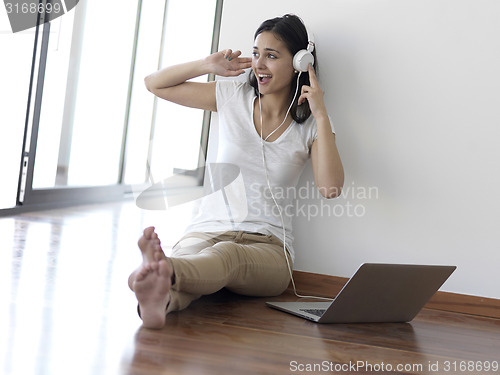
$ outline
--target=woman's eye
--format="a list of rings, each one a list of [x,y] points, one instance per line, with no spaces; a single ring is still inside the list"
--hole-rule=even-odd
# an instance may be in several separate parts
[[[275,59],[279,58],[275,55],[271,53],[270,53],[266,55],[265,54],[266,58],[271,59]],[[252,57],[255,58],[259,58],[260,56],[258,52],[252,52]]]

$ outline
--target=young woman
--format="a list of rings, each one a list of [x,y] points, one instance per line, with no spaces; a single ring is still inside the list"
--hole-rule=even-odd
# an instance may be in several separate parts
[[[145,80],[147,89],[160,98],[185,106],[218,112],[219,124],[219,144],[217,162],[238,166],[243,181],[242,214],[236,213],[239,220],[227,220],[227,207],[218,207],[211,203],[202,203],[185,235],[173,248],[171,256],[166,257],[153,227],[146,228],[138,243],[144,259],[142,265],[130,275],[129,286],[135,292],[144,326],[148,328],[160,328],[164,326],[167,313],[183,309],[200,296],[213,293],[225,287],[234,292],[252,296],[272,296],[281,294],[289,285],[294,255],[292,244],[290,203],[294,197],[289,194],[295,187],[307,158],[311,158],[316,185],[324,197],[333,198],[340,194],[344,178],[344,174],[333,131],[313,65],[303,74],[295,70],[292,63],[293,56],[309,44],[308,33],[300,18],[292,14],[262,22],[255,34],[252,58],[242,57],[240,51],[225,50],[211,55],[204,59],[166,68],[150,75]],[[192,78],[211,73],[225,77],[241,76],[246,68],[251,68],[249,83],[231,80],[203,83],[188,81]],[[279,188],[281,193],[274,196],[271,191]]]

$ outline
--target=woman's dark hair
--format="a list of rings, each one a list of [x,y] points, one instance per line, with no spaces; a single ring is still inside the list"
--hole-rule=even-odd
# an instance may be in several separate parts
[[[264,21],[255,32],[254,41],[260,33],[267,31],[272,32],[276,37],[284,42],[293,57],[299,50],[306,49],[308,45],[308,36],[307,31],[303,22],[298,16],[291,14],[287,14],[282,17],[275,18]],[[298,100],[302,85],[310,85],[309,74],[305,72],[300,75],[298,93],[291,108],[290,113],[292,117],[297,123],[301,123],[308,119],[311,114],[309,104],[306,100],[302,105],[298,106]],[[258,81],[252,69],[249,76],[249,83],[254,89],[256,95],[259,95],[258,86]],[[295,94],[297,79],[293,78],[291,88],[291,98]],[[313,54],[315,59],[313,66],[317,72],[316,52],[314,49]]]

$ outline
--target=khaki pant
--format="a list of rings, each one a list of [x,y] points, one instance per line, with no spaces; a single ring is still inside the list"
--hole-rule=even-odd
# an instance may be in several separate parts
[[[183,237],[172,249],[172,255],[168,259],[174,272],[174,283],[171,290],[171,299],[166,312],[182,310],[202,295],[212,294],[225,287],[229,290],[239,294],[251,296],[276,296],[284,292],[290,281],[290,276],[283,248],[283,243],[274,236],[250,233],[239,232],[203,233],[190,233]],[[292,268],[292,261],[287,251],[287,256]]]

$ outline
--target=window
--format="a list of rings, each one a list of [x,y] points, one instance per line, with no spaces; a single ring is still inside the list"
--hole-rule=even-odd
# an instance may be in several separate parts
[[[127,1],[120,4],[119,17],[112,17],[117,11],[115,2],[93,1],[79,3],[72,12],[52,22],[47,60],[35,166],[33,188],[61,186],[95,186],[119,183],[120,159],[127,108],[127,99],[136,25],[137,1]]]
[[[0,115],[0,170],[1,174],[0,193],[0,209],[14,207],[16,202],[24,132],[28,97],[30,84],[30,78],[35,36],[35,30],[29,30],[13,34],[8,19],[6,12],[0,11],[0,45],[3,52],[0,61],[0,101],[2,108]]]
[[[154,136],[152,144],[151,173],[155,180],[160,180],[172,175],[175,168],[192,170],[198,167],[199,163],[201,134],[203,117],[202,111],[182,107],[162,100],[158,100],[155,121]],[[165,35],[162,52],[162,66],[168,66],[205,57],[211,52],[215,4],[215,0],[200,0],[188,2],[184,0],[170,0],[168,4]],[[197,81],[206,81],[208,77],[197,77]],[[194,6],[198,10],[195,12],[191,11]]]
[[[44,68],[43,94],[36,97],[36,103],[40,110],[40,118],[29,125],[34,128],[36,152],[34,167],[27,172],[33,177],[27,179],[25,205],[43,202],[59,203],[63,200],[82,200],[94,188],[119,186],[142,184],[153,179],[160,180],[173,174],[175,169],[196,169],[204,160],[201,152],[204,114],[201,110],[188,109],[157,99],[146,90],[143,81],[145,76],[161,67],[206,56],[212,51],[215,24],[221,13],[221,0],[199,0],[137,1],[121,2],[119,12],[115,3],[96,0],[81,2],[66,14],[40,27],[38,33],[41,40],[42,29],[46,31],[48,43],[43,52],[37,52],[35,70],[40,66]],[[13,103],[0,114],[2,121],[0,142],[2,183],[0,194],[0,209],[14,206],[16,201],[31,70],[35,29],[12,34],[6,14],[0,14],[0,39],[2,50],[9,51],[9,59],[0,59],[2,84],[0,88],[2,102]],[[208,77],[199,77],[198,80],[206,81]],[[31,90],[36,91],[36,81]]]

